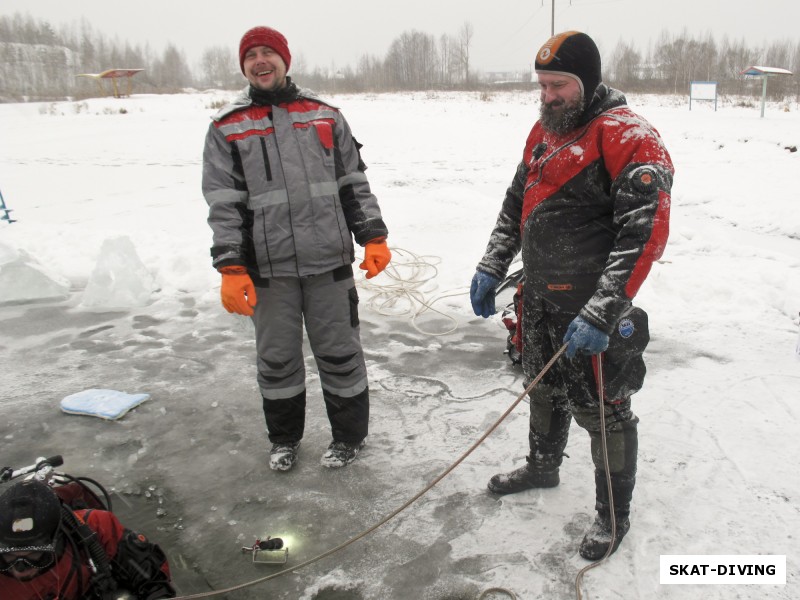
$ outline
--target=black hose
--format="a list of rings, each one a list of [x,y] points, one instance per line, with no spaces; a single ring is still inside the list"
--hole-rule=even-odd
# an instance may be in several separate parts
[[[100,483],[93,479],[86,477],[77,477],[76,481],[82,485],[100,504],[105,506],[105,510],[109,512],[113,512],[113,508],[111,498],[107,491]],[[82,482],[88,482],[97,488],[103,494],[104,501],[99,498],[95,492]]]
[[[86,477],[77,477],[64,473],[59,473],[58,477],[65,480],[68,483],[76,483],[96,502],[98,507],[109,512],[113,512],[113,505],[109,493],[100,483],[93,479]],[[104,500],[100,498],[95,491],[83,482],[88,482],[97,488],[102,493]]]
[[[92,588],[98,590],[102,594],[116,589],[116,583],[112,575],[108,556],[98,540],[96,532],[84,523],[79,522],[72,510],[62,504],[62,514],[65,526],[69,532],[77,535],[79,540],[86,549],[95,569],[92,579]]]

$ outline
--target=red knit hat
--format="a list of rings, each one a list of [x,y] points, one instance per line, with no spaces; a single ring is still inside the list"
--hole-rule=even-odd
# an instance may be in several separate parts
[[[240,68],[244,74],[244,69],[243,65],[245,56],[248,50],[254,47],[261,46],[267,46],[271,48],[281,57],[285,64],[288,72],[291,62],[291,55],[286,38],[278,31],[269,27],[257,26],[247,31],[240,40],[239,53]]]

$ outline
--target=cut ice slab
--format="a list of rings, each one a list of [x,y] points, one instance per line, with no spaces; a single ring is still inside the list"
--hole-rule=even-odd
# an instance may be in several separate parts
[[[21,303],[44,300],[63,300],[67,298],[69,293],[69,283],[45,272],[44,268],[32,257],[22,250],[13,256],[3,251],[9,247],[0,245],[0,305],[4,304]]]
[[[153,278],[138,255],[132,241],[125,235],[104,240],[100,250],[99,258],[87,284],[81,304],[84,308],[97,309],[123,309],[139,307],[147,305],[155,287]]]

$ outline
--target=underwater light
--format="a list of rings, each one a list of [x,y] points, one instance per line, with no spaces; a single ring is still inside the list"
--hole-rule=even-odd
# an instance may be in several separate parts
[[[242,547],[242,553],[252,552],[252,562],[264,564],[285,564],[288,559],[288,555],[289,551],[288,547],[284,547],[284,541],[280,538],[273,538],[268,536],[264,541],[257,539],[252,547]]]

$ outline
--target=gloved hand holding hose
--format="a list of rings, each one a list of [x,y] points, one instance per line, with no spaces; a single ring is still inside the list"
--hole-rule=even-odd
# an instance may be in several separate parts
[[[609,343],[609,336],[605,333],[594,326],[578,315],[570,324],[564,337],[562,342],[568,344],[566,352],[567,357],[571,359],[578,352],[589,355],[598,354],[606,350]]]

